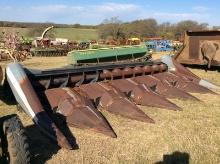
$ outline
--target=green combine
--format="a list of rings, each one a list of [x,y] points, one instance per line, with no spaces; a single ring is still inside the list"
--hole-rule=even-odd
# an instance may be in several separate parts
[[[149,59],[150,56],[148,55],[146,46],[144,45],[137,45],[133,46],[126,46],[120,47],[102,48],[97,49],[79,50],[75,50],[68,53],[68,60],[70,63],[71,64],[77,65],[78,64],[90,64],[95,63],[112,62],[116,62],[128,60],[144,60]]]

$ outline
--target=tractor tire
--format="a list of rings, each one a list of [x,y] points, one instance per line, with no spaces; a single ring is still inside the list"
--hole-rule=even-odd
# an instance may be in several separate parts
[[[29,164],[30,162],[30,156],[29,147],[23,126],[20,120],[17,116],[14,116],[4,121],[3,124],[4,142],[5,142],[4,145],[3,149],[4,159],[5,163],[14,164]]]

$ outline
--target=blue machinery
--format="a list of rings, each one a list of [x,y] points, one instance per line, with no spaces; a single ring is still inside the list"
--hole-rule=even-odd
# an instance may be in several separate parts
[[[166,51],[172,51],[173,49],[172,45],[171,47],[172,44],[170,40],[148,40],[144,41],[144,42],[146,46],[149,51],[159,52]]]

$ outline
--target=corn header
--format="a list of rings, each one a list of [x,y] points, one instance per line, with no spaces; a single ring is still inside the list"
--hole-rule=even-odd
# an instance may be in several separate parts
[[[189,93],[203,93],[216,94],[210,88],[219,88],[219,87],[198,77],[182,66],[169,56],[163,56],[160,60],[154,61],[134,61],[118,63],[101,63],[93,65],[76,65],[58,69],[42,70],[34,70],[25,68],[18,63],[11,63],[6,68],[6,72],[7,80],[17,101],[25,112],[33,119],[34,123],[38,125],[43,132],[60,146],[71,150],[73,146],[53,117],[57,117],[65,121],[68,125],[84,129],[89,129],[108,136],[116,138],[117,136],[109,121],[102,115],[102,111],[106,111],[118,116],[133,120],[149,123],[155,123],[154,119],[150,117],[139,108],[138,105],[155,107],[168,110],[175,112],[181,111],[181,108],[166,98],[198,101],[200,100]]]

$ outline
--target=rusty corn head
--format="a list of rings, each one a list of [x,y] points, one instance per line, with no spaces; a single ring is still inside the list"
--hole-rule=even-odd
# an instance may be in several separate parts
[[[117,136],[110,124],[101,112],[105,111],[132,120],[150,123],[155,121],[141,110],[138,105],[162,108],[176,111],[183,110],[168,99],[179,98],[177,99],[198,101],[200,100],[189,93],[203,93],[216,94],[210,88],[218,89],[218,86],[200,78],[182,66],[169,56],[163,56],[160,60],[156,61],[117,63],[113,63],[85,66],[79,66],[48,70],[34,70],[23,68],[19,63],[12,63],[7,66],[6,70],[7,80],[17,101],[23,109],[44,132],[48,136],[54,140],[60,146],[69,149],[73,148],[69,141],[57,126],[51,115],[63,117],[67,124],[78,128],[87,129],[113,137]]]

